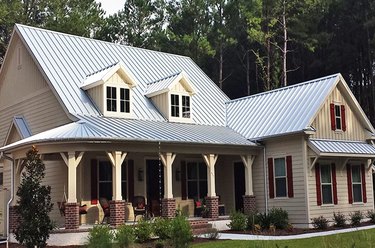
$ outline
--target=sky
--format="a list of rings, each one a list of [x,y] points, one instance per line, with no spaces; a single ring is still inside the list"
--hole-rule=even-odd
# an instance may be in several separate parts
[[[105,11],[106,12],[106,16],[116,13],[121,9],[123,8],[125,1],[126,0],[96,0],[96,1],[101,3],[102,7]]]

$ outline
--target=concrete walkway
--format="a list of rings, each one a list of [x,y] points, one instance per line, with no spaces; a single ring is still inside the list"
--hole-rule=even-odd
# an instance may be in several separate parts
[[[247,234],[240,234],[220,233],[219,239],[241,240],[281,240],[300,239],[316,237],[332,235],[337,234],[370,229],[374,229],[375,225],[371,225],[369,226],[351,228],[336,230],[321,232],[309,233],[296,235],[278,236],[253,235]]]

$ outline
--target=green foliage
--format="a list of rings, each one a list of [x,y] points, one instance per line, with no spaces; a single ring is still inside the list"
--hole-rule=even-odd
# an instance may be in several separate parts
[[[109,226],[105,225],[95,225],[89,232],[86,244],[88,248],[110,248],[112,247],[113,235],[112,231],[110,230]]]
[[[256,225],[260,225],[260,213],[254,212],[255,213],[251,213],[247,215],[247,229],[250,230],[254,230],[254,226]]]
[[[242,231],[246,229],[247,227],[247,219],[246,215],[241,212],[237,211],[234,211],[230,213],[230,222],[228,225],[228,227],[232,230],[238,231]]]
[[[124,224],[117,228],[117,230],[114,239],[117,248],[127,248],[131,246],[135,241],[136,237],[135,235],[133,226],[131,226]]]
[[[312,219],[312,224],[315,229],[317,229],[324,230],[328,228],[328,222],[329,222],[325,217],[321,216],[313,218]]]
[[[334,225],[337,227],[344,227],[346,223],[346,219],[345,215],[339,212],[334,212],[333,215]]]
[[[219,239],[220,235],[220,231],[219,233],[218,229],[214,228],[210,228],[204,235],[204,237],[210,240],[215,240]]]
[[[152,223],[151,223],[148,221],[141,219],[137,224],[135,228],[135,233],[137,242],[142,243],[143,243],[151,238],[152,233],[153,229]]]
[[[349,214],[352,227],[353,226],[359,226],[364,217],[362,212],[360,211],[354,211],[356,212],[352,213]]]
[[[35,247],[33,246],[46,247],[46,242],[49,237],[50,232],[53,228],[53,224],[49,216],[53,206],[51,202],[51,187],[49,186],[42,185],[42,181],[45,175],[45,166],[41,159],[37,149],[33,145],[32,149],[27,152],[25,163],[24,161],[25,170],[22,174],[20,186],[17,191],[17,195],[19,198],[17,202],[18,206],[16,210],[20,217],[20,222],[18,227],[15,232],[15,236],[18,242],[29,247]]]
[[[271,224],[273,224],[276,228],[277,229],[286,229],[288,226],[289,221],[288,217],[288,213],[287,211],[280,208],[272,208],[269,212],[269,216]]]
[[[165,240],[171,238],[172,233],[171,232],[171,219],[165,218],[157,218],[154,223],[154,234],[160,238],[158,239]]]
[[[174,218],[171,223],[171,229],[172,233],[171,242],[173,247],[176,248],[182,248],[189,247],[189,245],[193,238],[190,224],[187,219],[187,218],[182,215],[179,215]]]
[[[367,218],[369,218],[371,223],[375,224],[375,212],[373,210],[369,210],[366,215]]]

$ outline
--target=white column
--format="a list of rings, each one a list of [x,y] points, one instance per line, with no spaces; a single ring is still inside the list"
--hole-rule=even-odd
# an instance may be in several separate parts
[[[245,195],[253,195],[253,186],[252,169],[252,165],[254,161],[255,157],[256,156],[250,155],[243,155],[245,156],[241,156],[245,169]]]
[[[112,171],[112,185],[113,193],[112,200],[122,200],[122,182],[121,178],[122,170],[122,164],[127,154],[126,152],[119,151],[116,151],[112,152],[107,152],[110,161],[113,166]]]
[[[67,202],[70,203],[76,203],[77,201],[77,194],[76,196],[77,188],[77,184],[76,186],[77,180],[77,167],[79,164],[83,156],[84,152],[80,152],[78,156],[76,158],[76,152],[74,151],[69,151],[67,157],[65,153],[60,153],[64,161],[68,168],[68,198]]]
[[[208,197],[214,197],[216,196],[215,179],[215,166],[218,156],[217,154],[202,154],[204,160],[207,166],[207,171],[208,179],[207,177],[208,183]]]
[[[170,199],[173,198],[172,181],[172,165],[174,160],[176,156],[176,154],[170,153],[161,153],[160,156],[162,162],[164,166],[164,198]]]

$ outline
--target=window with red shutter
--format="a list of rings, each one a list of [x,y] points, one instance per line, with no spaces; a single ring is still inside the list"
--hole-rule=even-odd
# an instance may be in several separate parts
[[[315,164],[315,171],[316,187],[316,191],[317,205],[320,206],[322,205],[321,188],[320,171],[320,166],[317,162],[317,164]]]
[[[336,126],[335,122],[336,124],[335,115],[335,106],[332,102],[330,105],[330,110],[331,124],[331,128],[334,132],[336,130]]]
[[[342,131],[346,131],[346,119],[345,106],[343,105],[341,105],[341,121]]]
[[[292,198],[293,196],[294,198],[293,181],[292,164],[292,156],[287,156],[286,158],[287,168],[287,172],[288,190],[288,197]]]
[[[365,165],[363,164],[361,164],[361,168],[362,184],[362,189],[363,199],[363,203],[367,203],[366,185],[366,174]]]
[[[334,163],[331,165],[332,175],[333,191],[333,196],[334,204],[336,205],[338,204],[337,187],[336,171],[336,167]]]
[[[352,184],[351,169],[351,168],[350,164],[347,164],[347,177],[348,193],[348,201],[351,205],[353,202]]]
[[[274,194],[274,177],[273,162],[273,158],[268,158],[268,172],[269,188],[269,196],[272,200],[273,199],[275,195]]]

